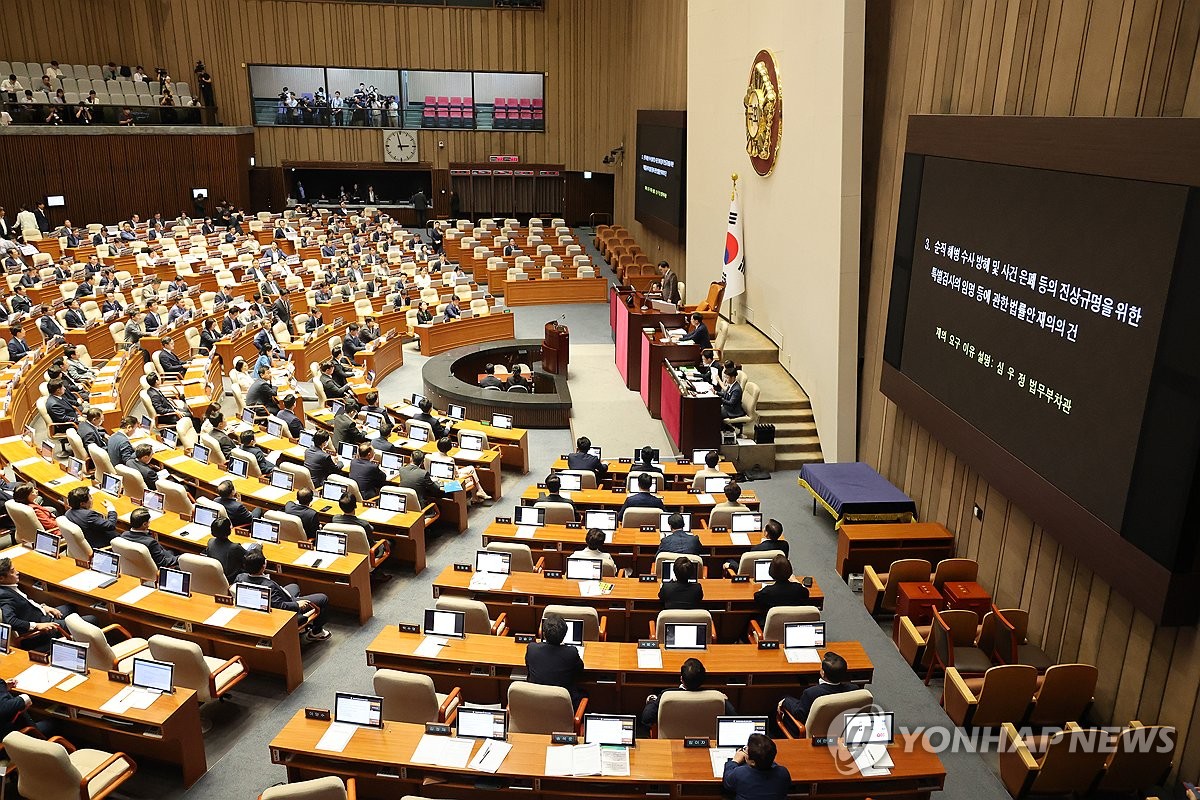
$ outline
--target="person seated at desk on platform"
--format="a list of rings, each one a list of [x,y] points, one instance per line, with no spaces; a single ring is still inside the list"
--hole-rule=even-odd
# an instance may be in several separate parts
[[[223,517],[217,517],[213,522],[210,530],[212,538],[202,554],[220,562],[226,578],[231,582],[244,570],[244,560],[247,550],[239,543],[231,541],[232,526],[229,520]]]
[[[642,474],[637,477],[638,492],[628,495],[618,513],[618,521],[622,518],[626,510],[630,508],[657,508],[665,511],[665,506],[661,498],[650,492],[654,482],[653,477],[647,474]]]
[[[411,463],[403,465],[399,472],[399,485],[404,488],[414,489],[423,508],[435,500],[448,496],[438,483],[434,481],[424,467],[425,455],[424,451],[414,451],[411,457]]]
[[[10,325],[9,330],[11,337],[7,345],[10,361],[16,361],[26,355],[31,349],[25,339],[25,332],[20,324]]]
[[[305,451],[304,465],[309,471],[314,486],[321,486],[331,474],[341,471],[340,462],[336,460],[337,455],[336,450],[330,444],[330,433],[319,429],[313,436],[313,445]]]
[[[792,779],[788,768],[775,762],[778,747],[766,734],[754,733],[749,736],[747,744],[736,751],[733,758],[726,761],[723,768],[722,785],[725,792],[733,794],[733,800],[786,800],[791,790]]]
[[[731,480],[726,483],[723,491],[726,501],[718,503],[713,507],[712,511],[745,512],[751,510],[739,502],[742,491],[740,486],[735,481]]]
[[[242,430],[238,435],[238,445],[241,449],[254,456],[260,473],[268,477],[275,468],[275,464],[268,458],[266,453],[255,441],[255,432],[251,430]]]
[[[541,640],[527,645],[525,660],[528,682],[532,684],[562,687],[569,692],[573,706],[577,706],[585,695],[577,684],[584,670],[584,663],[575,645],[563,645],[567,632],[567,624],[563,617],[556,613],[546,613],[541,622]]]
[[[387,482],[387,476],[375,461],[375,452],[371,443],[363,443],[358,446],[357,458],[352,459],[349,470],[349,477],[358,487],[363,500],[372,500],[378,497],[381,489]]]
[[[461,318],[462,312],[459,306],[457,296],[451,296],[443,311],[444,318],[444,322],[449,322],[453,320]]]
[[[673,513],[668,518],[668,525],[671,532],[661,538],[657,553],[675,553],[700,556],[703,550],[699,537],[684,530],[684,519],[681,513]]]
[[[306,488],[296,490],[296,500],[290,500],[285,504],[284,513],[292,515],[300,519],[306,536],[310,541],[315,538],[319,528],[319,521],[317,511],[311,508],[313,497],[313,490]]]
[[[755,593],[754,598],[757,607],[763,613],[760,622],[765,621],[765,615],[770,609],[780,606],[788,606],[809,605],[810,592],[802,583],[792,580],[793,570],[788,557],[777,554],[772,558],[769,568],[769,574],[773,582],[765,585]]]
[[[32,300],[28,297],[26,287],[20,285],[13,287],[13,295],[10,299],[9,304],[11,310],[14,315],[26,314],[30,312],[32,308]]]
[[[167,325],[173,325],[181,320],[185,321],[191,318],[192,314],[191,310],[184,305],[184,299],[183,295],[176,295],[171,302],[167,312]]]
[[[827,651],[821,661],[819,682],[815,685],[804,689],[799,698],[788,695],[783,697],[778,704],[778,708],[786,711],[796,720],[803,724],[807,719],[814,702],[821,697],[856,690],[858,686],[848,681],[848,665],[843,657],[832,651]]]
[[[300,613],[306,615],[315,614],[312,618],[307,630],[308,640],[328,640],[331,634],[324,627],[325,608],[328,602],[327,595],[321,594],[299,595],[300,589],[297,584],[282,586],[266,575],[266,559],[261,549],[256,547],[249,549],[244,558],[245,571],[236,577],[236,582],[246,582],[270,588],[270,603],[272,608]]]
[[[277,397],[277,390],[265,373],[264,376],[255,379],[246,393],[245,400],[246,407],[260,407],[265,408],[268,414],[276,414],[280,409]]]
[[[231,305],[226,307],[225,315],[222,321],[220,330],[222,336],[231,336],[238,330],[245,326],[238,317],[238,310]]]
[[[589,530],[585,536],[585,548],[570,554],[569,558],[597,559],[603,561],[603,576],[615,576],[618,569],[612,556],[602,549],[606,542],[606,536],[604,530],[594,528]]]
[[[561,478],[556,473],[552,473],[545,479],[545,484],[546,494],[538,498],[537,502],[548,502],[565,504],[572,509],[572,513],[578,516],[578,511],[573,502],[568,498],[561,494]]]
[[[74,380],[81,383],[90,384],[96,373],[78,358],[78,349],[73,345],[67,345],[64,349],[63,357],[68,375]]]
[[[657,694],[648,695],[646,704],[639,716],[639,721],[646,732],[657,723],[659,703],[662,695],[674,691],[686,691],[695,692],[703,690],[706,677],[706,669],[699,659],[692,657],[684,661],[681,668],[679,685],[662,690]],[[732,717],[736,712],[732,704],[726,698],[724,714]]]
[[[188,367],[175,352],[175,339],[169,335],[162,338],[161,343],[162,348],[159,355],[159,364],[164,372],[170,377],[182,378]]]
[[[641,450],[638,459],[630,467],[630,473],[643,472],[657,473],[664,476],[664,471],[660,464],[655,462],[655,449],[649,446],[644,446]]]
[[[572,470],[590,470],[595,474],[598,482],[602,482],[608,473],[608,467],[601,459],[591,453],[592,443],[589,437],[584,436],[577,439],[577,450],[567,456],[567,467]]]
[[[11,625],[14,633],[23,636],[34,631],[38,634],[26,640],[24,645],[27,649],[45,652],[49,650],[52,640],[62,633],[61,620],[76,610],[70,605],[51,606],[33,600],[18,585],[19,573],[16,569],[11,558],[4,557],[0,559],[0,605],[5,623]],[[96,625],[96,616],[86,615],[83,619]]]
[[[205,356],[211,355],[215,348],[216,342],[221,335],[214,321],[211,317],[206,317],[202,322],[199,334],[199,341],[198,350],[200,355]]]
[[[175,568],[178,564],[178,555],[162,546],[154,535],[149,529],[151,514],[147,509],[140,507],[130,513],[130,529],[118,537],[145,546],[154,562],[160,569],[166,567]]]
[[[416,316],[416,320],[417,324],[430,324],[433,320],[433,313],[429,310],[429,306],[428,302],[422,300],[418,305]]]
[[[127,466],[137,471],[141,476],[147,488],[151,490],[156,490],[159,473],[150,464],[153,453],[153,446],[144,442],[137,445],[134,449],[134,458],[127,462]]]
[[[485,375],[480,381],[479,386],[484,389],[494,389],[505,390],[505,383],[495,376],[495,365],[489,362],[485,367]]]
[[[312,307],[309,312],[308,317],[305,323],[305,333],[311,333],[321,328],[325,323],[322,311],[316,307]]]
[[[62,379],[53,379],[46,385],[49,395],[46,400],[46,410],[56,430],[49,431],[53,435],[61,435],[66,427],[78,422],[79,415],[77,410],[66,397],[66,385]]]
[[[33,266],[29,265],[24,267],[22,276],[19,280],[19,285],[28,288],[39,286],[40,280]],[[21,263],[14,253],[17,251],[10,251],[9,259],[6,259],[5,266],[9,268],[19,265]],[[11,261],[16,261],[16,263],[8,263]]]
[[[78,301],[73,298],[69,298],[64,301],[65,308],[64,319],[63,320],[68,330],[78,330],[86,327],[87,321],[82,311],[80,310]]]
[[[321,365],[321,372],[320,381],[327,398],[331,399],[335,399],[344,397],[348,394],[353,394],[346,383],[339,384],[334,376],[336,364],[332,359],[324,361]]]
[[[251,525],[254,520],[260,518],[263,513],[261,508],[257,508],[252,512],[241,502],[232,481],[224,480],[218,486],[215,501],[225,509],[228,518],[234,527],[243,527]]]
[[[673,561],[673,580],[662,582],[658,595],[664,610],[679,609],[687,610],[700,608],[703,601],[703,587],[697,580],[699,568],[696,563],[685,556],[681,556]]]
[[[722,384],[719,388],[719,395],[721,402],[721,415],[723,420],[744,416],[745,412],[742,402],[743,390],[738,380],[736,367],[727,363],[722,373]]]
[[[51,533],[58,533],[58,527],[54,513],[40,504],[36,486],[30,483],[22,483],[15,486],[12,490],[12,500],[29,507],[34,513],[37,520],[44,530]]]
[[[678,339],[679,343],[693,343],[698,345],[702,348],[707,349],[711,347],[711,343],[710,334],[704,321],[702,313],[694,312],[690,318],[692,322],[692,330]]]
[[[103,413],[99,408],[91,407],[86,413],[84,420],[79,423],[77,430],[86,451],[89,445],[94,444],[101,448],[106,448],[109,440],[109,436],[103,427]]]
[[[473,490],[471,500],[474,504],[489,501],[493,499],[483,488],[477,470],[474,466],[468,465],[466,466],[456,466],[456,477],[466,489]],[[437,441],[437,449],[441,460],[454,464],[453,460],[449,455],[450,450],[455,446],[448,436],[444,436]]]
[[[359,407],[357,400],[351,395],[343,398],[343,408],[334,418],[332,424],[332,436],[331,443],[335,451],[340,450],[342,443],[359,444],[369,441],[359,425],[357,418]]]
[[[533,384],[520,365],[514,367],[508,382],[508,390],[512,391],[521,386],[527,392],[533,392]]]
[[[282,407],[276,416],[286,424],[291,439],[297,440],[303,428],[303,424],[299,417],[295,414],[295,409],[297,402],[297,397],[295,393],[290,392],[284,396],[282,403]]]

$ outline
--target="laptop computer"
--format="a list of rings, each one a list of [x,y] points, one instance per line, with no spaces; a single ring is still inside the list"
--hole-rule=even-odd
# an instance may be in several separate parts
[[[88,644],[56,638],[51,642],[50,659],[50,666],[66,670],[82,675],[88,675],[87,659]]]
[[[303,448],[308,449],[314,447],[313,440],[315,432],[311,430],[302,430],[298,438],[298,445]]]
[[[420,426],[414,425],[407,432],[407,437],[406,441],[402,443],[402,446],[412,449],[420,449],[429,441],[430,433],[428,429]]]
[[[530,506],[516,506],[514,510],[514,521],[517,526],[530,526],[541,527],[545,525],[546,509]]]
[[[513,427],[513,416],[504,414],[493,413],[491,417],[491,426],[500,429],[511,430]]]
[[[170,694],[174,692],[173,679],[174,664],[171,662],[140,658],[134,658],[130,684],[138,688],[163,694]]]
[[[731,479],[727,476],[709,476],[704,478],[703,492],[707,494],[715,494],[722,493]]]
[[[280,469],[276,469],[271,472],[270,479],[270,486],[288,491],[293,491],[295,475]]]
[[[102,473],[99,490],[103,492],[115,497],[121,495],[122,489],[122,480],[121,476],[110,473]]]
[[[558,473],[561,491],[572,492],[582,490],[582,475],[570,473]]]
[[[219,515],[218,510],[212,507],[197,504],[194,508],[191,522],[179,531],[179,535],[185,537],[197,537],[210,534],[212,524]]]
[[[235,583],[231,588],[235,606],[240,609],[264,612],[270,612],[271,608],[270,601],[270,591],[268,587],[250,583]]]
[[[762,514],[759,512],[731,512],[730,532],[739,533],[746,533],[762,531]]]
[[[709,627],[706,623],[664,623],[664,649],[706,650],[707,646]]]
[[[384,725],[382,714],[383,697],[377,696],[337,692],[335,696],[334,711],[334,722],[364,727],[382,729]]]
[[[430,609],[424,610],[423,630],[424,634],[445,637],[462,638],[466,637],[465,628],[465,612],[448,610]]]
[[[455,404],[448,404],[447,409],[447,416],[456,421],[464,421],[466,410],[464,406]]]
[[[156,588],[161,591],[185,597],[191,597],[190,585],[191,579],[191,573],[183,570],[166,567],[161,567],[159,573]]]
[[[712,449],[694,449],[692,456],[692,464],[702,466],[706,464],[706,458],[709,453],[715,451]]]
[[[200,444],[193,445],[191,456],[192,458],[202,464],[209,464],[210,448]]]
[[[403,457],[397,453],[388,451],[381,453],[381,457],[380,466],[384,473],[390,477],[394,477],[399,474],[400,470],[404,463]]]
[[[463,738],[472,738],[506,740],[507,736],[508,714],[506,710],[482,708],[465,708],[460,706],[457,711],[457,723],[456,736]]]
[[[663,559],[657,562],[659,565],[659,573],[660,581],[665,582],[676,580],[674,573],[674,560]],[[687,582],[697,582],[699,578],[693,577]]]
[[[156,518],[163,515],[165,508],[165,494],[156,490],[147,489],[143,494],[142,504],[151,514],[152,518]]]
[[[249,473],[249,461],[241,457],[232,454],[228,462],[229,472],[235,476],[241,478],[246,478]]]
[[[253,521],[251,528],[251,539],[262,542],[275,544],[279,542],[280,532],[280,523],[276,521],[259,518]]]
[[[507,552],[496,552],[485,550],[477,550],[475,564],[475,571],[494,574],[511,575],[511,554]]]
[[[636,745],[636,717],[632,715],[590,714],[584,714],[584,731],[583,738],[585,743],[606,746],[620,746],[631,747]]]
[[[314,546],[316,551],[337,556],[345,555],[347,546],[347,534],[333,531],[319,530],[316,536]]]
[[[565,578],[573,580],[599,581],[602,577],[603,561],[599,559],[595,559],[576,557],[566,558],[565,565]]]
[[[607,532],[614,532],[617,527],[617,511],[613,510],[589,510],[584,512],[584,527],[589,530],[594,528]]]

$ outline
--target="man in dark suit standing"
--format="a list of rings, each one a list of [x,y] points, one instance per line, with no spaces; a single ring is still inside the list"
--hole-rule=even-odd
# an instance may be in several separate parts
[[[678,277],[673,271],[667,261],[660,261],[658,266],[662,271],[662,276],[660,281],[662,297],[664,301],[674,303],[678,305],[681,300],[678,289]]]
[[[684,520],[681,514],[673,513],[668,519],[670,533],[661,539],[657,553],[674,553],[692,555],[702,555],[703,551],[699,537],[684,530]]]
[[[44,202],[38,202],[33,212],[37,225],[38,229],[45,238],[53,229],[46,213],[46,208]]]
[[[126,464],[135,458],[135,452],[129,438],[139,422],[132,416],[126,416],[120,420],[120,428],[109,437],[106,446],[109,458],[113,465]]]
[[[618,521],[622,518],[626,510],[630,508],[656,508],[665,511],[665,506],[661,498],[650,492],[654,480],[649,474],[642,474],[637,477],[637,482],[639,491],[628,496],[618,512]],[[682,528],[682,518],[680,522]]]
[[[528,681],[532,684],[563,687],[569,691],[573,705],[578,705],[584,694],[576,684],[585,667],[576,646],[563,644],[567,631],[567,625],[563,617],[555,613],[545,613],[541,627],[541,641],[528,644],[525,656]]]
[[[130,515],[130,529],[122,534],[120,538],[142,545],[147,548],[153,561],[160,569],[165,567],[174,568],[178,566],[178,556],[161,545],[148,527],[152,516],[146,508],[136,508]]]
[[[292,311],[288,300],[289,290],[285,288],[274,302],[272,306],[273,317],[278,321],[284,322],[289,334],[295,337],[295,330],[292,319]]]
[[[311,503],[313,499],[313,491],[307,488],[302,488],[296,491],[296,500],[289,500],[285,505],[283,512],[300,518],[306,536],[310,540],[315,539],[319,527],[319,521],[317,511],[311,508]]]
[[[13,627],[13,632],[21,636],[34,631],[40,634],[26,640],[25,644],[29,649],[47,651],[53,638],[60,631],[61,621],[75,610],[69,605],[52,606],[38,602],[29,597],[18,585],[19,574],[10,558],[4,556],[0,561],[0,604],[5,622]],[[83,618],[95,625],[96,618],[90,615]]]
[[[106,547],[117,534],[116,522],[117,518],[115,507],[107,498],[101,498],[107,513],[103,516],[94,510],[89,487],[80,486],[71,490],[67,497],[68,510],[65,516],[82,530],[87,541],[94,549]]]
[[[832,651],[827,651],[822,659],[818,684],[805,689],[798,698],[789,695],[782,698],[778,705],[803,725],[806,721],[814,702],[821,697],[851,691],[858,688],[855,684],[848,682],[848,665],[843,657]]]
[[[313,437],[313,446],[305,451],[304,465],[309,471],[314,486],[321,486],[330,475],[340,471],[340,465],[336,458],[336,450],[329,446],[330,438],[329,432],[318,430]]]
[[[588,437],[584,436],[577,439],[577,450],[567,456],[568,468],[572,470],[590,470],[595,474],[598,482],[603,480],[608,475],[608,469],[601,459],[590,453],[592,442]]]
[[[444,491],[430,476],[424,468],[425,452],[417,450],[412,454],[412,462],[401,467],[399,471],[399,483],[401,487],[413,489],[418,496],[418,500],[423,508],[434,500],[447,496]]]
[[[364,500],[370,500],[379,496],[381,488],[387,483],[387,476],[375,461],[374,451],[370,443],[361,443],[358,448],[358,456],[351,463],[349,471],[349,478],[357,484],[361,495]]]

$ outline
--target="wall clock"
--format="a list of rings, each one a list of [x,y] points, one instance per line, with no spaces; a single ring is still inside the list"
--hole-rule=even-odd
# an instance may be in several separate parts
[[[416,162],[418,158],[418,139],[414,132],[406,130],[393,130],[385,133],[383,142],[384,148],[384,160],[388,162]]]

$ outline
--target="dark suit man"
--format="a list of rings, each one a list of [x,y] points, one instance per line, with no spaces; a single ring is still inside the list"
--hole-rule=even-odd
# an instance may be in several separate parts
[[[121,534],[120,538],[145,546],[154,562],[160,569],[166,567],[173,568],[178,566],[178,555],[163,547],[149,530],[149,525],[151,517],[149,511],[143,508],[137,508],[130,514],[130,523],[131,529]]]
[[[662,582],[658,595],[664,609],[699,609],[703,601],[703,588],[699,582],[692,580],[697,577],[698,568],[696,564],[682,555],[673,564],[673,580]]]
[[[822,659],[818,684],[804,689],[799,698],[792,696],[784,696],[778,706],[787,711],[801,724],[805,723],[814,702],[821,697],[851,691],[858,688],[855,684],[847,682],[848,668],[846,660],[835,652],[827,651]]]
[[[327,449],[330,437],[326,431],[317,431],[314,435],[313,446],[305,451],[304,466],[309,470],[314,486],[321,486],[331,474],[339,472],[340,468],[338,463]]]
[[[541,627],[542,641],[528,644],[525,659],[528,681],[533,684],[563,687],[571,694],[572,705],[577,705],[584,695],[576,684],[585,667],[576,646],[563,644],[567,631],[567,624],[562,617],[554,613],[547,613],[543,618]]]
[[[592,443],[588,437],[580,437],[577,441],[577,451],[568,455],[567,460],[568,468],[572,470],[591,470],[596,476],[599,482],[607,476],[608,469],[601,459],[590,453]]]
[[[729,419],[744,416],[745,412],[742,402],[743,390],[737,379],[736,369],[728,366],[723,373],[724,386],[719,395],[721,403],[721,414],[723,419]]]
[[[434,417],[431,412],[433,408],[430,400],[426,399],[421,401],[419,407],[420,413],[411,418],[415,421],[428,424],[432,430],[434,440],[440,439],[448,435],[449,431],[449,426],[444,422]]]
[[[158,388],[160,380],[158,374],[152,373],[146,376],[148,386],[147,393],[154,413],[158,418],[158,422],[165,425],[172,425],[178,421],[179,413],[172,401]]]
[[[319,526],[318,512],[310,507],[313,497],[313,492],[306,488],[301,488],[296,493],[296,500],[289,500],[285,505],[284,512],[300,519],[306,535],[310,540],[315,539]]]
[[[262,509],[256,509],[253,513],[241,503],[235,490],[232,481],[224,480],[218,486],[218,493],[215,499],[225,510],[231,524],[235,527],[245,527],[251,525],[254,520],[262,516]]]
[[[48,312],[39,320],[38,325],[39,329],[42,333],[44,338],[49,341],[62,337],[64,332],[62,328],[54,318]]]
[[[210,435],[217,443],[221,451],[224,458],[228,460],[232,454],[232,450],[237,446],[233,439],[226,433],[226,421],[224,417],[214,414],[209,416],[208,420],[212,424],[213,428]]]
[[[276,387],[268,381],[260,378],[253,381],[246,394],[245,402],[247,406],[263,406],[271,413],[276,413],[279,409]]]
[[[241,544],[230,540],[232,527],[228,520],[219,518],[212,524],[212,536],[205,550],[204,555],[215,559],[221,563],[222,569],[227,579],[231,582],[244,570],[244,559],[247,551]]]
[[[187,366],[174,351],[173,339],[170,337],[165,337],[162,341],[163,348],[160,350],[159,359],[159,364],[164,372],[171,376],[178,377],[182,377],[187,370]]]
[[[244,559],[245,571],[237,576],[236,581],[252,583],[269,588],[271,607],[301,613],[312,618],[307,631],[309,640],[324,640],[330,638],[330,633],[324,629],[324,610],[329,598],[323,594],[299,595],[299,585],[291,584],[286,587],[281,586],[265,574],[265,559],[261,550],[255,549],[248,552]]]
[[[325,393],[327,398],[333,399],[342,398],[350,391],[347,386],[339,384],[334,377],[335,365],[333,361],[325,361],[322,366],[322,373],[320,379],[321,385]]]
[[[642,448],[638,460],[631,464],[630,469],[630,473],[645,472],[664,474],[663,470],[660,464],[654,463],[654,449],[647,446]]]
[[[107,513],[103,516],[94,510],[89,487],[77,487],[69,492],[67,498],[68,510],[65,516],[83,530],[86,541],[95,549],[106,547],[117,534],[117,517],[114,505],[106,498],[102,499]]]
[[[565,504],[571,508],[573,513],[577,513],[577,509],[572,501],[561,494],[561,478],[556,474],[550,474],[545,481],[546,495],[538,497],[538,502],[545,502]]]
[[[680,343],[689,342],[697,344],[703,349],[707,349],[711,347],[711,341],[709,332],[701,314],[697,313],[693,313],[691,317],[693,324],[692,330],[680,338]]]
[[[369,442],[359,445],[358,457],[351,462],[349,472],[349,478],[356,483],[363,498],[368,500],[378,497],[381,489],[387,483],[387,477],[374,459],[374,452]]]
[[[273,303],[272,308],[273,315],[276,320],[284,322],[290,335],[295,336],[295,330],[292,319],[292,311],[287,299],[286,289],[281,296]]]
[[[646,705],[639,716],[639,721],[643,729],[647,730],[657,722],[659,703],[662,695],[674,691],[686,691],[693,692],[703,690],[707,671],[699,659],[693,657],[686,659],[681,668],[681,680],[679,684],[648,696]],[[725,706],[725,715],[732,716],[737,713],[730,702],[726,699]]]
[[[24,338],[23,332],[18,328],[10,328],[12,335],[7,345],[10,359],[12,361],[17,361],[29,352],[30,348]],[[15,307],[16,300],[21,299],[18,297],[13,297],[13,303]]]
[[[679,514],[673,514],[668,518],[668,523],[671,530],[669,534],[661,539],[657,553],[675,553],[691,555],[702,555],[703,552],[699,537],[683,530],[684,526],[683,517]]]
[[[303,424],[299,417],[293,412],[296,402],[296,398],[294,394],[287,394],[282,401],[283,408],[275,415],[286,424],[291,438],[296,439],[298,438],[303,429]]]
[[[147,488],[151,490],[157,490],[158,473],[149,463],[154,449],[148,444],[139,444],[135,450],[135,457],[126,464],[137,471],[141,476]]]
[[[434,500],[445,496],[444,490],[432,479],[424,468],[424,452],[418,451],[413,454],[413,462],[401,467],[399,471],[399,486],[415,490],[422,508]]]
[[[370,441],[363,432],[356,418],[358,406],[352,399],[347,398],[346,405],[341,412],[335,416],[333,422],[331,443],[335,450],[340,450],[342,443],[359,444]]]
[[[66,392],[66,385],[62,379],[53,379],[48,385],[49,395],[46,400],[46,410],[52,422],[56,428],[52,433],[61,433],[63,429],[57,426],[64,426],[78,422],[78,412],[65,396]]]
[[[86,327],[86,318],[81,310],[73,306],[69,306],[64,315],[64,320],[68,329],[81,329]]]
[[[662,276],[660,281],[662,297],[665,301],[678,304],[681,298],[678,289],[678,277],[669,266],[668,262],[662,261],[658,265],[663,271]]]
[[[15,634],[22,635],[33,632],[39,634],[27,639],[24,646],[30,649],[45,651],[49,649],[51,641],[58,632],[60,621],[75,610],[69,605],[55,606],[39,603],[28,596],[18,585],[19,574],[8,557],[0,558],[0,606],[5,622],[11,625]],[[97,619],[89,614],[83,618],[94,624]]]
[[[649,492],[653,482],[653,477],[643,474],[638,476],[637,482],[639,491],[629,495],[621,507],[618,514],[618,521],[622,518],[626,510],[630,508],[656,508],[665,511],[665,506],[661,498]]]
[[[130,415],[121,420],[121,427],[109,437],[106,447],[109,457],[114,466],[120,464],[125,464],[134,459],[134,449],[130,441],[129,436],[133,431],[137,423],[136,419]]]
[[[91,444],[95,444],[101,448],[106,448],[109,440],[109,436],[100,425],[103,415],[99,409],[89,409],[86,420],[80,422],[77,430],[84,445],[85,449]]]

